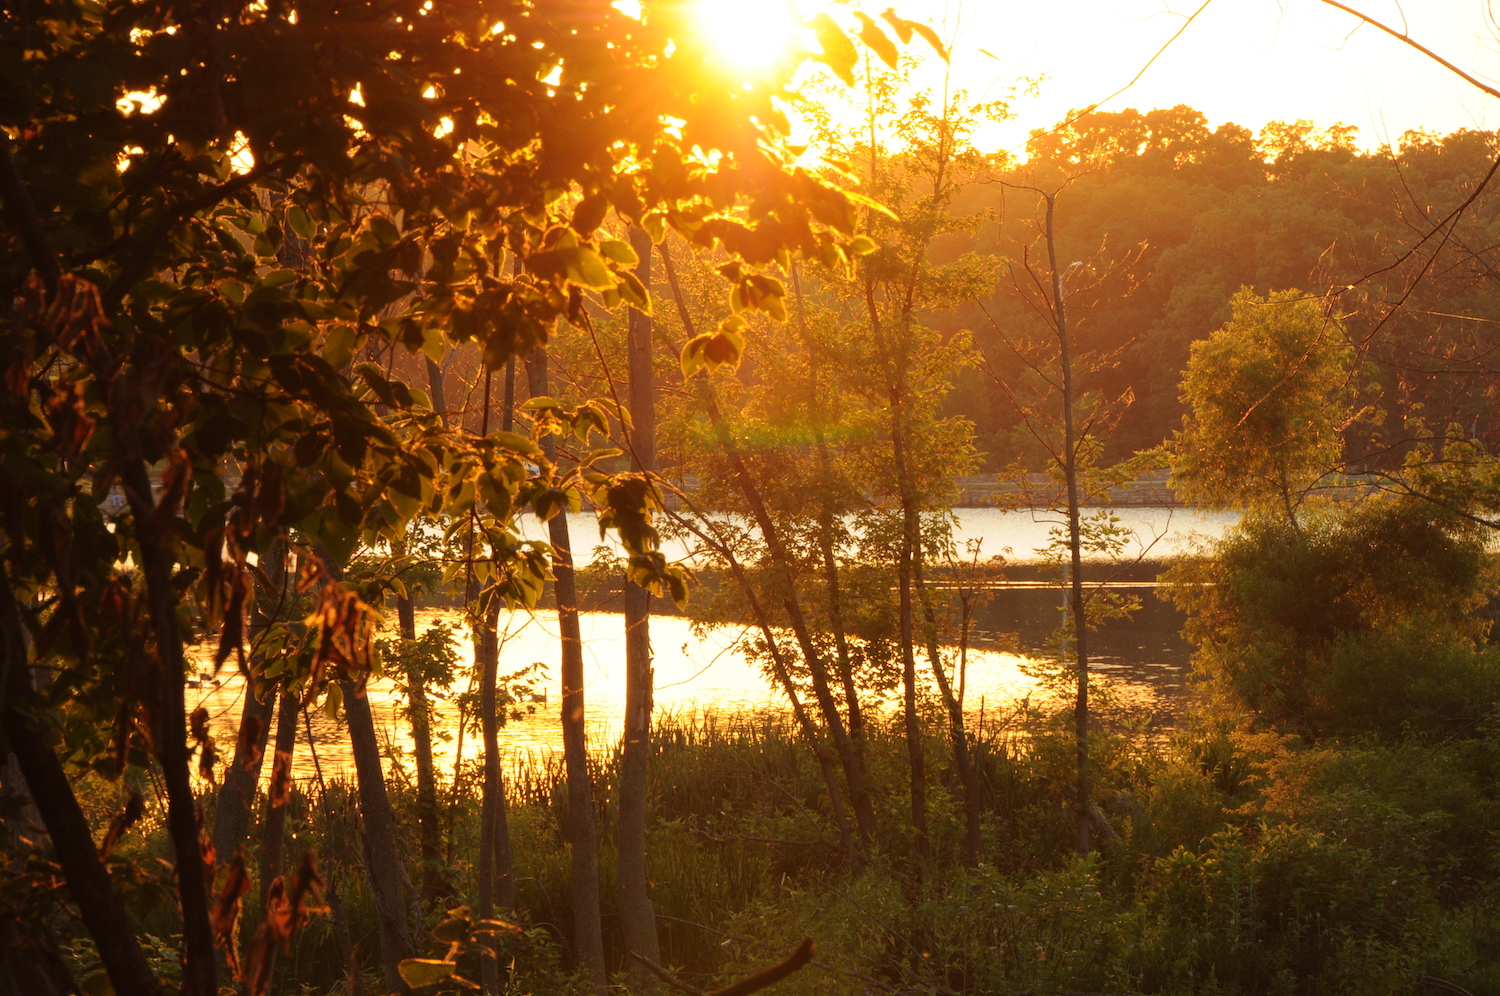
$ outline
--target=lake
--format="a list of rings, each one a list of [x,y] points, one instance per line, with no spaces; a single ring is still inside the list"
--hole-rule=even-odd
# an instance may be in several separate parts
[[[990,509],[958,509],[957,542],[980,539],[984,555],[1004,552],[1025,578],[997,586],[975,614],[973,644],[969,653],[966,712],[991,716],[1008,713],[1023,696],[1038,694],[1034,666],[1048,654],[1049,638],[1062,619],[1062,592],[1027,566],[1056,523],[1046,515]],[[746,627],[718,625],[696,635],[688,619],[661,614],[651,619],[657,713],[731,715],[785,709],[785,699],[737,649]],[[1141,596],[1141,609],[1128,621],[1107,623],[1089,639],[1096,673],[1113,679],[1125,701],[1167,712],[1186,684],[1189,650],[1178,634],[1182,620],[1174,608],[1155,597],[1150,581],[1130,580],[1114,585]],[[560,647],[555,610],[519,611],[503,619],[500,671],[503,676],[541,661],[544,675],[536,682],[539,701],[521,704],[525,718],[508,722],[499,734],[508,767],[562,751],[557,682]],[[606,750],[619,738],[623,714],[625,645],[623,617],[615,612],[581,613],[588,735],[593,749]],[[1144,536],[1152,560],[1186,551],[1196,539],[1216,537],[1236,521],[1238,516],[1153,508],[1119,509],[1121,522]],[[188,690],[189,707],[206,706],[223,752],[232,749],[242,703],[243,679],[226,668],[220,685]],[[409,752],[410,743],[390,681],[375,680],[368,689],[380,735],[397,755]],[[319,713],[311,718],[318,762],[326,778],[351,771],[352,765],[341,726]],[[457,749],[458,709],[451,696],[434,700],[441,739],[433,746],[439,769],[451,776]],[[460,681],[453,694],[466,685],[474,657],[459,613],[449,611],[418,612],[418,633],[442,619],[459,635]],[[569,516],[577,547],[587,550],[599,533],[592,515]],[[299,738],[293,773],[299,780],[315,777],[314,757]],[[477,729],[464,734],[463,757],[477,756]],[[681,546],[668,556],[687,553]]]

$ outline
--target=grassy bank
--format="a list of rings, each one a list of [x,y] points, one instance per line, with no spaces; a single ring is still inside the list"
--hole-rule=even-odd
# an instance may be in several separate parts
[[[1191,726],[1167,741],[1122,719],[1097,735],[1101,845],[1087,860],[1073,855],[1069,799],[1071,745],[1058,717],[1032,712],[981,732],[976,742],[984,813],[984,859],[977,869],[961,865],[963,820],[937,715],[928,716],[930,858],[919,860],[907,831],[905,746],[894,727],[872,726],[863,745],[878,792],[882,848],[864,862],[840,848],[817,765],[791,729],[775,717],[666,721],[659,727],[652,770],[649,858],[664,959],[688,983],[704,989],[776,959],[805,935],[818,940],[818,962],[779,987],[782,993],[1417,993],[1442,979],[1477,995],[1500,991],[1495,830],[1499,814],[1500,728],[1449,741],[1358,742],[1305,747],[1284,738]],[[278,968],[281,993],[345,992],[351,953],[367,993],[379,992],[375,910],[361,868],[356,794],[343,782],[297,786],[288,819],[288,860],[314,848],[329,884],[330,912],[316,918]],[[543,764],[511,770],[507,785],[522,937],[506,940],[511,993],[555,993],[577,988],[565,957],[571,928],[565,792],[560,765]],[[165,838],[150,807],[111,860],[149,934],[160,940],[163,964],[174,960]],[[477,792],[450,793],[449,906],[473,902],[479,813]],[[624,958],[614,906],[613,810],[602,802],[598,811],[608,958],[617,970]],[[414,791],[399,782],[392,787],[414,880],[417,848]],[[618,757],[598,759],[595,800],[615,799]],[[105,823],[119,786],[92,782],[91,804]],[[89,952],[82,943],[69,955],[87,975]],[[253,891],[244,923],[260,922]]]

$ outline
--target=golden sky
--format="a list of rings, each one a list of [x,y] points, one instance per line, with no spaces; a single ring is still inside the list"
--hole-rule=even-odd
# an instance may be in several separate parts
[[[1104,105],[1106,109],[1166,107],[1185,102],[1205,112],[1214,126],[1229,120],[1256,129],[1271,120],[1311,119],[1322,125],[1339,121],[1358,126],[1361,146],[1373,147],[1418,127],[1441,133],[1465,127],[1500,128],[1500,103],[1400,42],[1317,0],[1213,0],[1132,87]],[[953,69],[954,82],[976,93],[999,95],[1025,77],[1046,75],[1038,96],[1015,102],[1016,120],[994,128],[985,143],[1019,150],[1031,128],[1053,125],[1071,109],[1094,103],[1126,85],[1202,3],[1198,0],[970,0],[962,6],[941,0],[907,0],[897,12],[937,24],[959,22]],[[1399,29],[1404,24],[1413,37],[1486,82],[1500,81],[1500,29],[1486,14],[1487,0],[1355,0],[1351,5]]]

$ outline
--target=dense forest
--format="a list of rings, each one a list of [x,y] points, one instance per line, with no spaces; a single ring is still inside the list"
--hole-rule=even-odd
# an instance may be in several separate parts
[[[921,20],[836,9],[803,19],[804,42],[751,71],[722,59],[684,4],[474,0],[219,3],[47,0],[0,7],[0,286],[8,303],[0,337],[0,994],[711,993],[1500,993],[1498,561],[1500,426],[1492,415],[1497,134],[1467,130],[1364,152],[1347,125],[1209,126],[1193,108],[1074,112],[1012,155],[974,138],[1022,102],[915,88],[913,66],[950,59],[947,41]],[[668,713],[655,705],[670,633],[735,635],[717,661],[771,690],[773,708]],[[1142,698],[1091,646],[1161,600],[1194,650],[1187,693]],[[1173,505],[1228,514],[1223,530],[1165,556],[1113,504],[1143,480]],[[987,513],[1046,525],[1042,546],[1013,550],[963,531],[959,480],[991,479]],[[1044,647],[980,627],[985,607],[1027,588],[1046,592]],[[998,702],[974,690],[1001,657],[1017,663],[1026,690]],[[584,698],[597,655],[618,655],[621,702]],[[544,620],[554,660],[537,661],[511,640],[517,620]],[[508,735],[551,723],[557,750],[521,751]],[[622,642],[589,646],[595,616],[609,614]]]

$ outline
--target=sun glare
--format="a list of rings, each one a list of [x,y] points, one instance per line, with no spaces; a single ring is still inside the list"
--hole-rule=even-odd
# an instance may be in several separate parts
[[[731,65],[742,70],[768,66],[786,53],[795,40],[800,26],[790,4],[771,0],[759,4],[743,0],[697,0],[698,20],[706,37]]]

